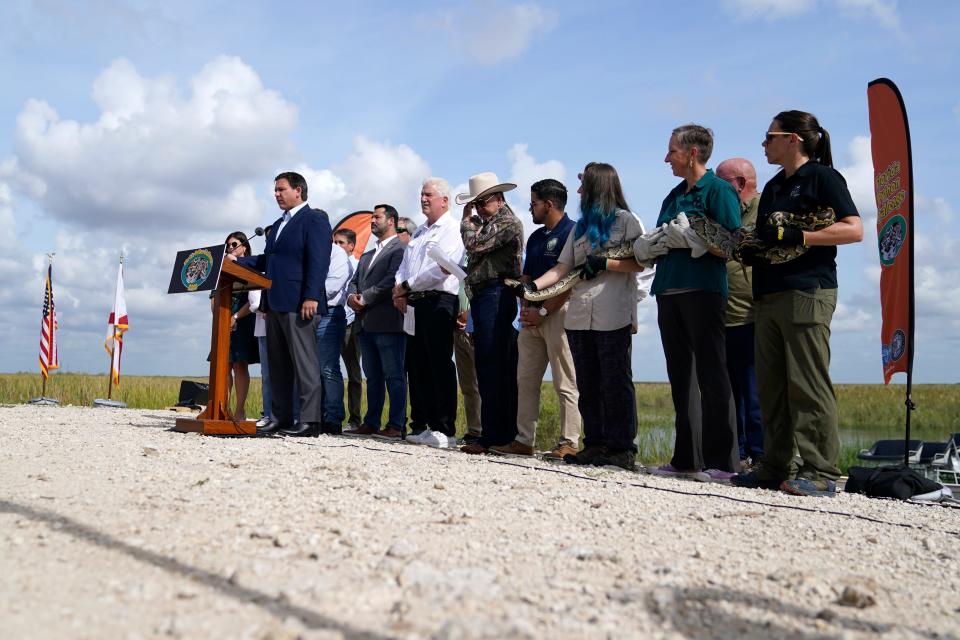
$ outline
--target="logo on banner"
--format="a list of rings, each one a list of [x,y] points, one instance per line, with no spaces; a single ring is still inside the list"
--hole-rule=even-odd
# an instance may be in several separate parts
[[[884,266],[889,266],[893,264],[903,245],[906,238],[906,222],[903,216],[899,215],[895,215],[888,220],[884,225],[878,235],[878,241],[879,255],[881,262]]]
[[[188,291],[194,291],[205,283],[212,271],[213,265],[213,257],[210,251],[205,249],[200,249],[189,254],[183,264],[181,271],[181,282]]]
[[[890,344],[882,346],[882,360],[884,366],[901,359],[905,351],[906,338],[903,330],[897,329],[894,333],[891,338]]]

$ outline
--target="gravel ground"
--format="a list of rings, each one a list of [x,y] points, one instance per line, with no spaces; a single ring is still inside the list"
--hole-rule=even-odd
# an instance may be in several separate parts
[[[326,436],[314,439],[207,437],[170,431],[177,413],[158,411],[12,406],[0,410],[0,638],[626,638],[953,638],[960,633],[960,510],[839,495],[836,499],[813,499],[661,478],[609,469],[583,469],[518,458],[479,458],[406,444]]]

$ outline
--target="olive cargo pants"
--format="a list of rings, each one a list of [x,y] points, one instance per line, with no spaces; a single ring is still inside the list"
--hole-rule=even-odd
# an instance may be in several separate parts
[[[802,462],[798,475],[820,479],[835,480],[841,476],[837,464],[840,449],[837,402],[829,375],[830,353],[830,324],[837,300],[837,289],[817,289],[811,291],[792,290],[765,295],[755,303],[756,321],[756,370],[760,402],[764,426],[764,447],[763,470],[779,479],[788,479],[795,445]]]

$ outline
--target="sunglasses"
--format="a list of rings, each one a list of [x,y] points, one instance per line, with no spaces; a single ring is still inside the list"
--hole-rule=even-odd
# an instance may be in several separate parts
[[[408,230],[404,227],[397,227],[396,230],[397,233],[406,233],[407,231]]]
[[[773,141],[776,136],[788,136],[797,135],[797,139],[801,142],[804,141],[802,137],[796,134],[789,132],[779,132],[767,131],[765,135],[765,142],[769,143]]]
[[[485,205],[495,196],[491,195],[484,198],[478,198],[473,201],[475,208],[484,207]]]
[[[233,250],[240,246],[242,246],[242,243],[234,241],[235,242],[228,242],[227,246],[229,250]]]

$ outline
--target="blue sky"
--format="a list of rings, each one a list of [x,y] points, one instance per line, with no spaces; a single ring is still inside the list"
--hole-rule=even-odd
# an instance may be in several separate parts
[[[744,0],[720,2],[414,2],[302,3],[170,2],[66,2],[13,0],[0,6],[0,251],[0,322],[5,328],[0,371],[36,371],[45,253],[55,251],[55,294],[60,316],[60,359],[64,371],[106,372],[108,363],[102,344],[120,250],[127,254],[125,281],[130,322],[122,366],[125,374],[205,375],[210,333],[206,296],[164,294],[177,249],[216,244],[234,229],[248,230],[276,218],[271,179],[279,170],[298,169],[309,178],[311,201],[336,217],[384,201],[417,218],[416,195],[423,177],[439,174],[457,186],[488,169],[520,185],[511,202],[525,213],[530,182],[546,177],[560,178],[575,192],[577,172],[589,161],[608,161],[619,169],[631,207],[649,227],[675,180],[663,159],[671,128],[691,121],[710,126],[717,137],[712,163],[738,155],[754,161],[762,184],[775,173],[764,161],[760,141],[774,113],[793,108],[814,112],[833,138],[835,164],[847,178],[868,231],[862,244],[839,249],[840,304],[833,325],[833,377],[837,382],[880,382],[879,280],[866,96],[867,82],[882,75],[896,81],[906,100],[913,139],[917,212],[917,382],[957,382],[954,362],[960,354],[960,270],[954,258],[960,239],[956,224],[960,199],[953,142],[960,133],[959,47],[952,26],[960,23],[960,2],[874,0]],[[640,381],[666,379],[654,303],[640,304],[641,329],[634,342],[634,377]]]

